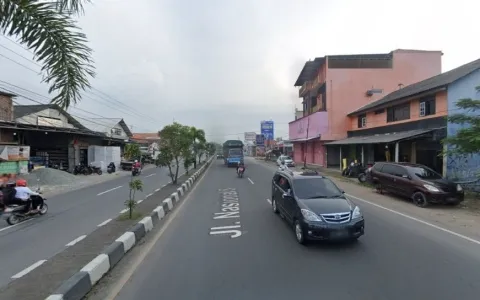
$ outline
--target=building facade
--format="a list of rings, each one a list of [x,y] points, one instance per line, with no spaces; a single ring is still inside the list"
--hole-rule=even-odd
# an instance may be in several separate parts
[[[386,54],[346,55],[337,55],[320,57],[306,63],[301,72],[295,84],[299,88],[299,96],[302,100],[303,110],[303,117],[291,122],[289,126],[290,139],[294,146],[294,160],[299,162],[304,160],[308,163],[326,166],[330,155],[338,157],[339,153],[328,153],[325,146],[326,142],[338,140],[347,137],[347,133],[350,129],[350,121],[347,115],[354,109],[381,99],[395,90],[412,84],[441,73],[442,51],[402,50],[396,50]]]

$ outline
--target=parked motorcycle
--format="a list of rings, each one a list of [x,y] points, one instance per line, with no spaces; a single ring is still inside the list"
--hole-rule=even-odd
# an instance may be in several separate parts
[[[242,166],[241,165],[238,169],[237,173],[239,178],[242,178],[245,170],[246,169]]]
[[[112,173],[116,172],[116,167],[114,163],[115,162],[111,162],[107,167],[107,173],[111,174]]]
[[[102,175],[102,171],[100,167],[94,166],[91,162],[90,166],[90,170],[91,168],[92,173],[95,173],[99,175]]]
[[[31,198],[32,202],[39,203],[39,209],[36,213],[27,215],[24,213],[25,205],[12,205],[6,206],[2,213],[4,217],[9,225],[14,225],[19,223],[33,218],[38,215],[42,215],[46,214],[48,210],[48,206],[45,202],[47,199],[41,195],[32,195]],[[40,188],[36,191],[41,194]]]
[[[74,175],[82,174],[86,174],[84,173],[85,171],[85,166],[81,164],[79,164],[75,166],[73,172]]]

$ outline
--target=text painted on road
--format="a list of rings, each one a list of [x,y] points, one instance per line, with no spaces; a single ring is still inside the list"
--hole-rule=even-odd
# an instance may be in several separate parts
[[[210,228],[210,235],[228,235],[232,238],[236,238],[241,236],[242,234],[240,221],[230,220],[231,219],[240,219],[240,210],[239,199],[238,194],[235,188],[227,188],[225,189],[220,189],[219,191],[221,195],[221,205],[220,212],[214,213],[213,220],[224,220],[235,221],[233,222],[228,222],[231,224],[224,224],[221,226],[217,226]]]

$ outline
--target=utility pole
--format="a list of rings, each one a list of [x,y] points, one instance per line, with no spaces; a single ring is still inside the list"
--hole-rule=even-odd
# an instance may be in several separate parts
[[[307,123],[306,136],[304,148],[304,167],[306,170],[307,166],[306,162],[307,156],[307,144],[308,138],[309,126],[309,122],[310,120],[308,115],[307,118]]]

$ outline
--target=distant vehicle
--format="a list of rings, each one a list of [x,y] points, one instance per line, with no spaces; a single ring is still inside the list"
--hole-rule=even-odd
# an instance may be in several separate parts
[[[243,142],[239,140],[227,140],[223,145],[223,152],[224,164],[228,167],[233,166],[237,166],[239,162],[243,161],[244,157],[243,150]]]
[[[378,192],[382,193],[385,191],[412,199],[413,203],[420,207],[425,207],[432,203],[437,203],[453,205],[457,205],[464,200],[464,192],[461,185],[444,178],[439,174],[433,170],[423,165],[408,163],[378,162],[373,165],[370,171],[371,180]]]
[[[221,154],[217,154],[216,158],[219,159],[224,159],[224,156]]]
[[[339,188],[329,179],[320,175],[315,171],[294,172],[289,170],[275,172],[272,182],[272,196],[271,200],[273,212],[280,215],[289,223],[293,226],[297,242],[303,244],[311,240],[346,240],[355,241],[364,234],[365,221],[359,207],[345,197],[344,191]]]
[[[295,167],[295,163],[294,163],[292,158],[288,156],[284,155],[282,155],[278,157],[277,161],[277,165],[280,166],[282,162],[283,161],[284,161],[286,166],[289,167]]]

